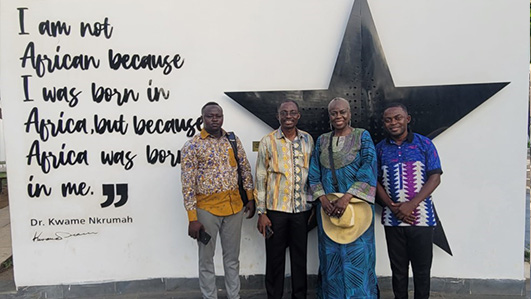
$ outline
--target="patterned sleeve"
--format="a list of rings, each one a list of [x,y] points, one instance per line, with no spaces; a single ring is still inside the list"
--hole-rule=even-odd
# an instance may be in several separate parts
[[[236,136],[238,155],[238,161],[241,168],[241,172],[243,184],[244,189],[246,190],[247,196],[249,200],[254,200],[253,189],[254,189],[253,185],[253,181],[250,164],[246,156],[246,154],[240,139]]]
[[[310,159],[311,157],[312,152],[313,154],[314,146],[314,142],[313,138],[309,133],[308,136],[308,141],[310,149],[309,148],[310,152]]]
[[[320,136],[315,143],[315,147],[311,155],[309,171],[308,180],[313,197],[314,200],[317,200],[320,196],[325,195],[325,192],[321,181],[320,156],[320,141],[322,136]]]
[[[385,140],[383,140],[375,146],[376,153],[377,157],[377,178],[380,182],[383,176],[381,156],[382,158],[382,152],[381,148],[382,146],[382,142],[385,142]]]
[[[426,138],[424,142],[425,142],[426,148],[426,161],[425,165],[427,165],[426,172],[426,174],[428,177],[433,174],[441,174],[443,173],[440,162],[438,153],[433,143],[430,139]]]
[[[255,187],[255,198],[257,205],[257,212],[262,213],[266,212],[266,202],[267,182],[268,176],[267,171],[269,163],[268,151],[266,143],[269,138],[265,137],[260,141],[258,152],[256,164]]]
[[[193,150],[194,152],[194,145],[190,141],[186,142],[181,151],[181,177],[182,189],[184,204],[185,208],[187,212],[189,221],[197,221],[197,213],[196,209],[197,205],[197,201],[195,191],[195,186],[198,168],[197,161],[194,157]]]
[[[361,147],[359,153],[361,160],[361,164],[356,174],[356,180],[352,186],[346,191],[356,197],[373,204],[374,204],[375,199],[377,176],[377,158],[375,148],[369,133],[364,130],[361,137]]]

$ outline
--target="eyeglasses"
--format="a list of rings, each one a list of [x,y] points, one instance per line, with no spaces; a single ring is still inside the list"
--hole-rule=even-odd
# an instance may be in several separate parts
[[[299,113],[298,111],[291,110],[293,111],[283,111],[285,110],[279,112],[279,114],[280,116],[285,117],[289,115],[289,116],[294,117],[300,114]]]

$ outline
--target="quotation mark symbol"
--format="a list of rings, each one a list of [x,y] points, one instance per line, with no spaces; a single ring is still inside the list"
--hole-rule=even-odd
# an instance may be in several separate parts
[[[107,197],[107,199],[105,202],[101,203],[101,207],[104,208],[109,206],[113,203],[115,198],[115,194],[119,196],[120,196],[120,200],[114,204],[115,207],[119,207],[124,205],[127,202],[128,198],[128,184],[104,184],[102,185],[103,195]],[[116,194],[115,191],[115,185],[116,187]]]

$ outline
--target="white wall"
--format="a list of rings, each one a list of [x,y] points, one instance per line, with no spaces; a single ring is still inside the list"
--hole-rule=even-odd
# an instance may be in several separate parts
[[[353,1],[298,0],[294,1],[163,1],[25,1],[1,0],[1,91],[8,162],[10,202],[16,282],[17,286],[99,282],[164,277],[197,277],[196,244],[186,234],[187,220],[182,203],[179,168],[165,164],[151,165],[146,162],[145,145],[177,151],[187,139],[186,134],[135,135],[132,126],[132,118],[197,118],[201,105],[210,100],[219,102],[225,110],[225,129],[237,131],[244,144],[252,165],[257,155],[251,151],[251,143],[270,131],[269,127],[224,95],[224,91],[303,89],[326,88],[328,83]],[[442,183],[434,195],[438,210],[454,253],[452,258],[436,248],[432,275],[437,277],[523,279],[525,168],[529,47],[528,43],[527,2],[523,0],[461,1],[429,2],[417,0],[395,2],[371,0],[370,6],[394,81],[398,86],[455,84],[483,82],[511,82],[507,87],[435,139],[445,171]],[[40,143],[42,150],[58,152],[64,142],[68,149],[88,150],[89,166],[64,166],[45,175],[34,162],[28,166],[26,156],[37,135],[33,129],[26,133],[24,124],[32,107],[38,107],[40,117],[57,119],[64,110],[64,118],[87,119],[89,134],[64,134]],[[30,41],[34,42],[38,53],[53,55],[59,45],[60,53],[87,54],[101,59],[101,67],[87,71],[56,71],[39,78],[30,66],[22,67],[19,59]],[[164,76],[160,70],[109,70],[106,51],[110,48],[123,53],[180,54],[185,60],[183,67]],[[262,274],[264,270],[264,247],[253,220],[245,220],[242,244],[242,275]],[[140,93],[139,101],[122,104],[93,102],[90,95],[90,82],[120,88],[132,88]],[[72,108],[63,102],[51,103],[42,101],[41,88],[55,86],[74,86],[80,91],[79,104]],[[93,114],[114,119],[123,114],[130,127],[126,134],[91,134]],[[49,226],[49,218],[133,217],[133,223],[94,225]],[[129,199],[125,206],[102,208],[102,184],[128,183]],[[137,154],[131,171],[117,165],[105,166],[99,162],[100,150],[122,150]],[[78,36],[79,22],[102,22],[106,16],[113,27],[112,38]],[[68,36],[50,37],[38,35],[38,23],[47,20],[71,23],[73,32]],[[94,194],[62,198],[59,185],[64,181],[87,182]],[[377,271],[379,275],[390,275],[381,225],[377,225]],[[53,187],[53,195],[30,199],[26,193],[30,175],[34,176],[33,181]],[[170,90],[170,97],[157,103],[147,102],[145,91],[151,78],[154,85]],[[40,231],[41,237],[53,237],[56,232],[91,233],[55,241],[33,241]],[[315,231],[310,238],[309,270],[316,274],[317,264]],[[34,102],[24,102],[22,75],[31,75],[29,92]],[[25,29],[30,35],[19,35],[18,7],[25,7]],[[31,219],[43,220],[46,226],[31,226]],[[220,258],[217,254],[217,273],[222,273]]]
[[[524,270],[522,261],[525,223],[525,180],[528,90],[528,36],[529,30],[526,13],[529,4],[524,1],[450,1],[440,2],[410,1],[387,3],[372,1],[371,6],[393,77],[397,85],[432,85],[456,83],[511,82],[508,86],[434,140],[440,153],[445,173],[442,178],[442,183],[435,194],[436,205],[455,256],[450,258],[438,248],[435,252],[433,275],[441,277],[492,278],[522,279]],[[378,256],[378,273],[389,273],[382,250]]]

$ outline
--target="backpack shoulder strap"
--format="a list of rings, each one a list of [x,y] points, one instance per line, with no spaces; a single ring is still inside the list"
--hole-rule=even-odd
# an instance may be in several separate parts
[[[227,137],[228,139],[230,144],[231,144],[236,160],[237,161],[238,161],[237,156],[238,158],[238,152],[237,148],[236,137],[234,133],[234,132],[230,131],[232,132],[227,132],[226,138]]]

